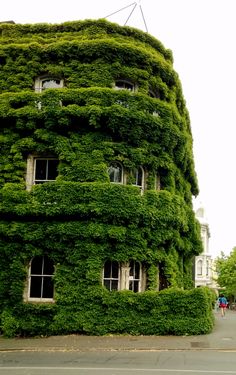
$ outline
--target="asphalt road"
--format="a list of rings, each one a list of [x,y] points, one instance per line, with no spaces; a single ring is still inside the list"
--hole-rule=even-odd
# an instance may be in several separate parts
[[[130,375],[134,374],[139,375],[168,375],[173,374],[182,375],[207,375],[212,374],[219,375],[236,374],[236,355],[234,350],[177,350],[145,351],[123,351],[83,352],[74,351],[40,352],[21,351],[5,352],[0,353],[0,375],[7,375],[85,375]]]

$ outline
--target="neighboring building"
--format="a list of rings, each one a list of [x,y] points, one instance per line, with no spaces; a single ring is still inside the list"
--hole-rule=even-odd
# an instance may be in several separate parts
[[[71,332],[91,332],[98,318],[104,323],[109,306],[114,300],[122,302],[125,295],[118,291],[125,290],[132,294],[130,301],[138,301],[140,292],[161,290],[168,287],[188,288],[192,286],[192,258],[202,251],[200,228],[192,207],[192,196],[199,194],[194,165],[190,122],[178,76],[173,67],[172,53],[153,37],[138,30],[113,24],[103,20],[88,20],[55,25],[34,25],[0,24],[0,143],[0,192],[1,196],[0,213],[0,316],[4,325],[20,334]],[[207,254],[202,260],[202,269],[208,258]],[[147,301],[153,295],[146,293]]]
[[[213,283],[213,274],[212,269],[213,261],[211,256],[209,252],[209,243],[210,235],[209,224],[205,215],[205,211],[203,207],[199,207],[196,212],[196,218],[198,219],[201,226],[201,237],[203,245],[203,252],[199,255],[195,257],[195,287],[206,286],[212,287]]]

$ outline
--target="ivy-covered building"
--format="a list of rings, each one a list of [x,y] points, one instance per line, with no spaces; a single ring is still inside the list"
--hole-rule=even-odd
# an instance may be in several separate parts
[[[123,322],[134,319],[134,311],[146,309],[150,316],[151,304],[161,290],[172,287],[187,289],[192,287],[192,258],[202,251],[200,228],[192,207],[192,196],[198,195],[198,187],[194,166],[190,122],[177,73],[173,69],[172,53],[150,35],[129,27],[122,27],[103,20],[87,20],[54,25],[44,24],[25,25],[15,24],[0,24],[0,212],[0,303],[1,331],[8,335],[25,334],[76,332],[99,333],[113,332],[160,333],[154,323],[145,330],[139,317],[139,329],[127,327]],[[116,304],[116,310],[111,309],[111,304]]]

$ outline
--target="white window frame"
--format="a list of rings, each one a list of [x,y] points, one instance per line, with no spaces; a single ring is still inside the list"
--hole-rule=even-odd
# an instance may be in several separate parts
[[[29,155],[27,159],[26,178],[26,189],[29,190],[31,189],[33,185],[36,185],[35,181],[36,167],[36,160],[58,160],[58,158],[54,157],[47,156],[43,157],[38,155]],[[42,180],[42,183],[47,182],[52,182],[56,181],[51,179],[49,180]]]
[[[120,279],[121,277],[120,266],[119,262],[115,261],[112,261],[108,260],[104,263],[103,272],[103,284],[109,291],[116,290],[120,290]],[[112,265],[115,263],[116,263],[118,268],[118,277],[113,277],[112,269]],[[105,267],[107,262],[110,262],[110,277],[105,277]],[[117,289],[112,289],[112,284],[114,281],[117,282]],[[105,281],[108,282],[109,282],[109,288],[105,285]]]
[[[105,278],[104,275],[105,266],[106,262],[104,264],[102,278],[102,285],[110,291],[112,291],[111,284],[113,280],[117,281],[117,285],[118,285],[117,289],[112,289],[115,290],[131,290],[136,293],[136,292],[140,292],[145,290],[146,286],[146,274],[144,270],[143,265],[141,262],[130,260],[129,262],[125,262],[121,263],[117,262],[118,266],[118,278],[116,278],[112,277],[112,269],[111,272],[111,276]],[[139,276],[137,279],[135,276],[135,266],[139,265]],[[135,289],[134,287],[135,283],[138,283],[138,290],[133,290]],[[110,282],[109,288],[105,284],[105,280]],[[110,261],[112,265],[112,261],[108,260],[106,261]]]
[[[44,274],[43,272],[45,261],[46,256],[41,256],[42,260],[42,274],[32,274],[31,271],[31,267],[32,263],[35,258],[35,257],[31,260],[28,272],[28,277],[27,296],[27,300],[30,302],[54,302],[54,287],[53,289],[53,293],[52,297],[46,297],[48,298],[42,297],[44,285],[44,279],[47,278],[53,278],[54,272],[51,274]],[[30,296],[31,288],[32,277],[36,277],[41,278],[41,297],[32,297]]]
[[[56,180],[54,179],[48,179],[48,173],[49,165],[49,161],[51,161],[55,160],[59,162],[57,158],[41,157],[35,157],[34,160],[34,185],[43,183],[48,182],[52,182]],[[41,161],[39,160],[45,160],[47,162],[46,165],[46,178],[44,179],[36,179],[36,165],[37,161]]]
[[[142,271],[142,266],[140,262],[133,260],[132,259],[129,263],[129,284],[128,289],[134,292],[140,292],[141,290]],[[136,271],[136,267],[138,266],[139,268],[139,273],[138,277],[139,278],[135,277]],[[137,291],[133,290],[136,288],[134,287],[136,282],[138,283],[138,289]],[[132,276],[131,274],[132,272]]]
[[[139,187],[142,193],[144,191],[145,179],[145,173],[143,167],[140,166],[131,170],[131,173],[132,177],[136,180],[131,184],[138,187]],[[139,171],[141,174],[141,184],[139,184]]]
[[[203,274],[203,260],[199,259],[197,262],[196,266],[197,276],[202,276]]]

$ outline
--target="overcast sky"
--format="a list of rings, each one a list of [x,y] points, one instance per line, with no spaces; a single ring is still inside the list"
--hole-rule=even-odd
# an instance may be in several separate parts
[[[200,194],[195,205],[201,202],[205,209],[211,233],[210,244],[210,252],[214,258],[222,251],[228,254],[236,244],[236,223],[235,219],[236,209],[236,149],[235,145],[236,123],[236,0],[141,0],[138,4],[130,17],[133,5],[109,17],[108,20],[124,25],[129,17],[127,25],[146,31],[147,25],[148,32],[162,42],[165,47],[172,50],[174,58],[174,67],[181,79],[184,95],[190,115],[194,146],[194,155],[200,190]],[[0,21],[12,20],[18,23],[58,23],[77,20],[103,18],[136,2],[131,0],[68,0],[64,1],[54,0],[7,0],[1,5]],[[146,27],[141,13],[140,4],[146,23]]]

